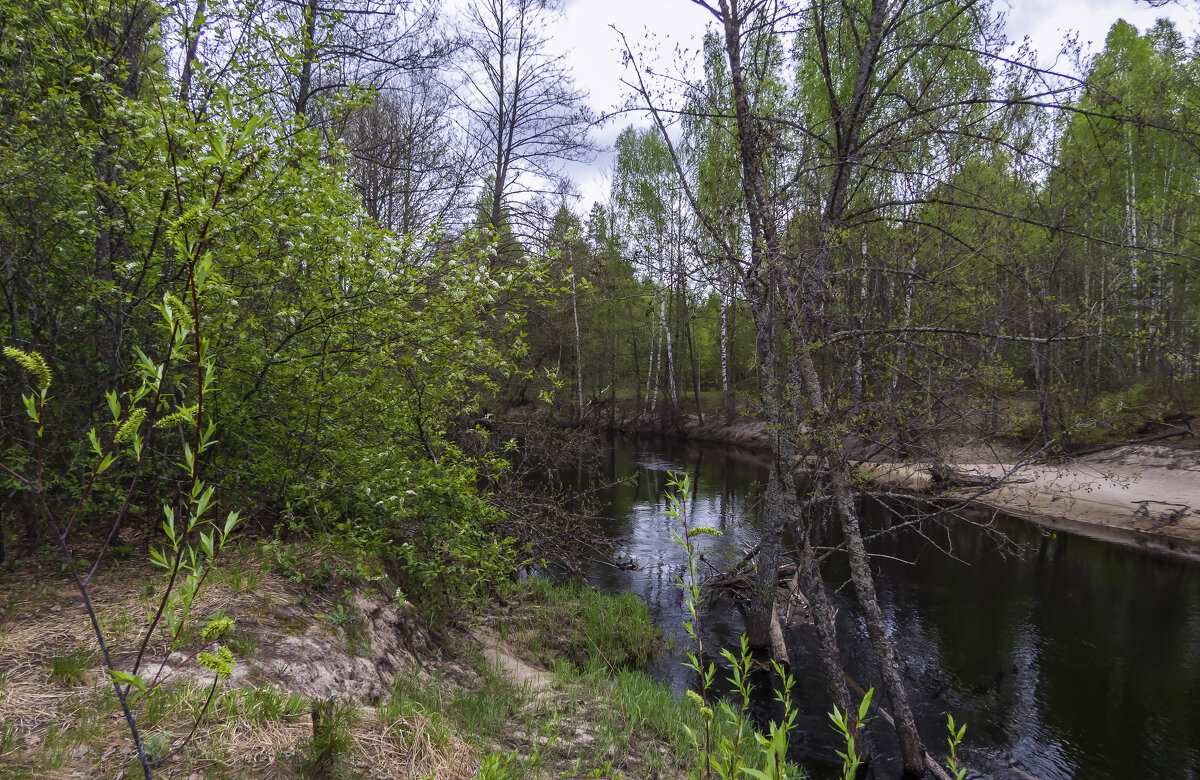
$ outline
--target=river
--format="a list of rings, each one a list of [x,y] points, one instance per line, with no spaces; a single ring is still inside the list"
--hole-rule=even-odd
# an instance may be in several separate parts
[[[986,777],[1107,780],[1200,777],[1200,566],[1066,534],[1051,534],[1015,520],[998,523],[1020,553],[966,522],[924,528],[925,535],[903,531],[872,544],[881,607],[901,655],[920,731],[934,754],[944,749],[946,713],[968,726],[963,753],[968,764]],[[622,482],[602,491],[606,531],[618,541],[618,558],[637,562],[632,571],[596,561],[590,573],[592,584],[610,591],[632,591],[644,597],[673,645],[647,671],[680,692],[693,681],[681,664],[688,641],[682,630],[682,598],[675,580],[684,568],[684,553],[670,538],[663,497],[669,471],[690,473],[694,489],[690,509],[694,522],[722,529],[723,537],[698,537],[706,559],[714,563],[736,557],[758,538],[760,500],[767,472],[759,459],[733,449],[668,440],[614,440],[604,454],[603,479]],[[800,624],[784,629],[797,682],[794,694],[801,711],[790,755],[818,778],[835,777],[837,744],[827,716],[830,707],[809,627]],[[877,685],[865,629],[851,598],[847,567],[832,559],[825,576],[838,608],[838,624],[844,667],[865,686]],[[744,619],[738,603],[720,599],[702,612],[702,630],[707,647],[736,647]],[[873,777],[899,776],[894,737],[880,718],[870,726],[877,756]],[[865,519],[874,528],[897,520],[889,511],[877,506]],[[757,717],[769,716],[774,706],[767,694],[754,704]],[[930,539],[952,547],[955,558],[938,551]]]

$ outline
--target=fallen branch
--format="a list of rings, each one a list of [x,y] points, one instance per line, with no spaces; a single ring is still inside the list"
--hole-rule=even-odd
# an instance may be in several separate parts
[[[926,469],[932,481],[938,488],[963,487],[984,487],[992,485],[996,481],[994,478],[981,475],[967,473],[944,464],[935,464]]]
[[[771,619],[769,627],[769,634],[773,658],[785,669],[790,668],[790,662],[786,644],[783,634],[778,613],[778,601],[773,601],[771,608]]]

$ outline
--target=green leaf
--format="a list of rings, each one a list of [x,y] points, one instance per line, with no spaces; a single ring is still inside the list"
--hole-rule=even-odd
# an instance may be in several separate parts
[[[169,570],[171,566],[164,554],[157,548],[151,548],[150,552],[150,556],[153,564],[161,568]]]
[[[219,646],[214,653],[202,652],[198,654],[197,661],[201,666],[216,674],[218,678],[225,679],[231,676],[234,665],[234,659],[231,652],[224,646]]]
[[[34,422],[38,422],[39,416],[34,395],[22,394],[22,398],[27,414]]]
[[[866,716],[872,701],[874,689],[872,688],[868,689],[859,707],[858,716],[858,724],[865,722]]]
[[[139,676],[109,668],[107,671],[109,678],[115,682],[125,684],[139,691],[144,693],[147,687],[145,681]]]
[[[97,475],[104,473],[113,463],[115,460],[115,456],[111,453],[107,453],[97,466],[96,471]]]
[[[122,411],[120,402],[116,393],[111,391],[106,393],[106,398],[114,423],[120,420],[122,416]]]

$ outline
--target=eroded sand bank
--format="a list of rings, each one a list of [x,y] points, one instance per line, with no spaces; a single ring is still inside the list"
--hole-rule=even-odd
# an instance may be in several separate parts
[[[1180,445],[1132,445],[1048,465],[1021,465],[1019,460],[999,454],[975,452],[958,454],[953,469],[967,477],[1001,480],[991,489],[960,487],[936,493],[941,497],[971,499],[977,503],[1049,527],[1200,560],[1200,447],[1193,438]],[[931,463],[883,464],[871,464],[873,480],[881,484],[923,492],[935,488],[930,475]]]

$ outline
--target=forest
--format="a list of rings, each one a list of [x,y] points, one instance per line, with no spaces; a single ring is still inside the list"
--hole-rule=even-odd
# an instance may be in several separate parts
[[[881,584],[870,496],[909,508],[903,526],[948,527],[1030,468],[1144,441],[1189,447],[1200,396],[1200,41],[1165,17],[1144,30],[1117,19],[1093,52],[1069,38],[1057,60],[1007,39],[1002,4],[976,0],[671,0],[709,21],[691,53],[613,29],[627,103],[597,112],[555,34],[571,5],[549,0],[0,0],[0,740],[0,775],[107,776],[593,777],[975,777],[958,755],[962,723],[927,729]],[[669,578],[682,601],[690,687],[683,697],[634,672],[666,645],[643,602],[585,586],[595,555],[620,568],[619,543],[597,530],[599,488],[579,475],[614,432],[737,445],[750,429],[763,470],[753,490],[756,538],[720,564],[741,586],[743,646],[715,647],[706,633],[710,528],[695,524],[686,467],[664,479],[655,502],[685,560]],[[790,691],[798,678],[814,678],[840,748],[827,771],[788,749],[800,740]],[[504,678],[505,663],[610,697],[537,721],[549,694]],[[788,580],[805,606],[812,668],[783,663],[779,589]],[[584,204],[578,174],[610,159],[606,197]],[[921,467],[950,498],[886,480],[884,470]],[[849,675],[848,630],[866,642],[869,692]],[[1001,477],[967,474],[963,451],[999,450]],[[558,738],[562,721],[591,723],[586,742]]]

